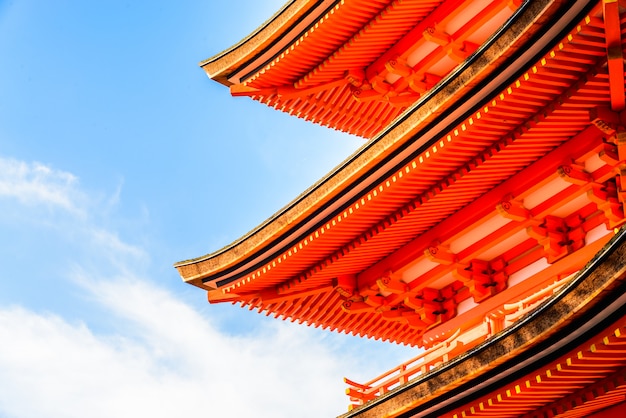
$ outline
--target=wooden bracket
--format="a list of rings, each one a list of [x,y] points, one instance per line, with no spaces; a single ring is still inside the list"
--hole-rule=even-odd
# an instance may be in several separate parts
[[[413,69],[407,64],[406,60],[398,56],[397,56],[385,63],[385,67],[389,73],[395,74],[404,77],[410,76],[413,72]]]
[[[426,28],[423,32],[423,37],[427,40],[431,42],[435,43],[441,46],[447,45],[452,42],[452,37],[444,31],[437,28],[437,24]]]
[[[434,241],[424,252],[425,256],[432,261],[435,262],[446,265],[454,264],[457,260],[457,256],[449,250],[448,246],[441,245],[438,241]]]
[[[559,167],[558,169],[558,173],[561,178],[570,183],[582,186],[594,181],[591,175],[585,171],[584,167],[574,164],[567,164]]]
[[[395,294],[403,294],[409,291],[409,285],[397,279],[391,277],[391,273],[388,273],[376,281],[377,285],[381,291],[394,293]]]
[[[477,259],[473,260],[464,268],[458,268],[454,273],[463,283],[468,289],[475,302],[479,303],[488,298],[500,292],[506,288],[508,284],[508,275],[505,270],[507,265],[506,261],[499,257],[489,261],[479,260]]]
[[[522,202],[514,199],[511,194],[505,196],[501,202],[497,204],[496,209],[499,214],[504,217],[515,221],[522,222],[531,219],[531,214],[529,210],[524,207]]]
[[[597,205],[598,209],[604,212],[604,214],[607,219],[607,228],[614,228],[622,224],[625,220],[624,207],[623,203],[619,201],[615,179],[611,179],[601,184],[594,185],[587,193],[588,198]]]
[[[571,253],[581,248],[585,245],[585,237],[586,233],[582,227],[583,219],[576,214],[566,218],[564,218],[548,215],[541,224],[528,227],[527,232],[531,237],[536,239],[539,244],[543,246],[545,255],[549,263],[553,263],[566,255]]]

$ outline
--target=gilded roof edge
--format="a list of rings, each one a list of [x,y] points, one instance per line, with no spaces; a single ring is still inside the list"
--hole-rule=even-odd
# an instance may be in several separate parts
[[[311,12],[319,14],[319,5],[329,1],[301,0],[290,0],[278,11],[249,35],[231,47],[199,63],[199,64],[210,78],[226,86],[234,84],[227,80],[230,74],[265,52],[274,44],[282,38],[290,35],[290,31],[297,28],[297,23]],[[285,42],[296,36],[292,34]],[[334,0],[329,3],[334,3]]]

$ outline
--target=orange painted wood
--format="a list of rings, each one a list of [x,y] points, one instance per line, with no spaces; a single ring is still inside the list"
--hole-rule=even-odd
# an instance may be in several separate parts
[[[436,138],[428,148],[412,157],[341,210],[260,267],[208,294],[211,302],[239,302],[251,310],[328,329],[407,344],[422,345],[425,339],[436,342],[457,328],[472,327],[506,303],[533,294],[533,290],[581,267],[610,235],[586,247],[578,248],[590,232],[605,223],[609,229],[624,223],[623,196],[620,167],[626,150],[617,133],[625,127],[622,115],[615,111],[614,72],[607,65],[607,43],[621,42],[621,32],[615,38],[615,12],[607,2],[603,20],[601,6],[515,81],[474,113]],[[397,98],[400,90],[418,92],[442,78],[425,70],[454,52],[452,43],[471,42],[471,33],[507,6],[505,1],[490,1],[454,33],[446,33],[441,25],[463,13],[470,3],[463,1],[366,2],[357,0],[339,4],[294,49],[276,58],[271,67],[254,74],[243,84],[232,87],[235,94],[251,94],[259,101],[338,128],[370,134],[400,113],[399,106],[372,97]],[[500,273],[510,277],[538,260],[547,259],[551,266],[521,284],[484,293],[480,307],[454,317],[452,307],[476,294],[477,284],[502,286],[502,276],[495,283],[493,273],[485,273],[486,283],[478,282],[480,260],[488,264],[502,258],[506,265]],[[450,245],[495,216],[502,216],[511,222],[475,239],[456,254]],[[560,178],[570,184],[530,208],[523,207],[523,200]],[[402,277],[416,262],[427,260],[423,253],[434,244],[443,251],[431,260],[436,265],[414,277]],[[424,296],[424,292],[442,292],[450,275],[467,270],[462,289],[450,296]],[[407,61],[414,49],[430,43],[434,44],[421,69]],[[491,248],[506,242],[521,232],[528,237],[496,255],[480,259]],[[353,100],[356,88],[368,87],[371,100]],[[338,286],[338,277],[355,277],[353,287]],[[567,205],[585,203],[574,211]],[[515,206],[503,208],[505,201]],[[433,20],[438,13],[446,17]]]
[[[231,86],[232,95],[245,95],[268,105],[310,121],[368,138],[372,137],[432,87],[478,47],[471,39],[478,38],[481,43],[487,36],[483,28],[495,18],[500,19],[494,29],[505,20],[502,11],[510,10],[508,16],[518,7],[504,0],[492,0],[477,10],[472,0],[434,0],[376,1],[354,0],[338,3],[301,37],[262,68],[257,69],[239,84]],[[452,33],[443,35],[450,43],[440,44],[418,62],[406,61],[414,51],[428,43],[427,34],[462,16],[468,16],[467,22]],[[396,65],[399,59],[404,65]]]
[[[609,81],[610,86],[611,106],[614,111],[623,111],[626,107],[626,99],[624,81],[624,59],[620,17],[619,4],[617,1],[609,0],[603,0],[603,13],[606,41],[606,52],[608,61]]]

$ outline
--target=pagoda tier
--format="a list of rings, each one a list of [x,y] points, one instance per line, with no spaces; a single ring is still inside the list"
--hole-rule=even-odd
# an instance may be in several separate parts
[[[242,43],[219,55],[201,63],[208,76],[230,87],[232,95],[250,97],[277,109],[307,120],[367,138],[373,137],[468,58],[514,13],[521,1],[495,0],[381,0],[327,1],[293,1]]]
[[[626,102],[624,56],[626,0],[440,1],[309,1],[292,1],[257,32],[232,49],[202,64],[209,75],[239,93],[300,116],[373,139],[334,171],[256,229],[220,251],[175,265],[184,280],[207,291],[210,303],[231,302],[265,314],[326,329],[425,348],[420,356],[364,384],[346,380],[353,410],[346,416],[589,416],[612,404],[623,403],[626,374],[624,276],[626,177]]]
[[[348,392],[353,396],[371,397],[365,407],[354,409],[340,418],[422,417],[459,418],[463,417],[586,418],[613,418],[626,416],[626,289],[626,231],[623,231],[578,276],[571,280],[552,298],[506,330],[473,349],[465,348],[466,354],[452,358],[460,343],[456,341],[438,349],[439,353],[425,353],[391,371],[389,375],[369,387],[353,385]],[[452,361],[441,360],[448,353]]]
[[[459,104],[426,126],[418,125],[419,134],[403,137],[400,146],[385,148],[387,140],[396,141],[394,131],[378,138],[322,182],[248,236],[215,254],[176,264],[184,280],[208,290],[210,302],[236,302],[269,315],[361,336],[426,347],[445,339],[458,328],[468,329],[499,307],[522,300],[537,290],[579,270],[612,237],[614,228],[624,222],[624,196],[620,172],[626,161],[623,66],[618,89],[607,48],[617,41],[622,49],[620,34],[612,40],[609,17],[619,29],[621,15],[618,10],[610,17],[599,2],[594,8],[568,7],[565,14],[547,0],[545,7],[524,5],[484,53],[488,56],[510,56],[498,76],[471,89],[457,80],[491,65],[483,55],[419,107],[394,129],[416,124],[424,108],[432,109],[443,101],[442,96]],[[550,29],[522,44],[512,33],[531,33],[538,20],[550,17]]]

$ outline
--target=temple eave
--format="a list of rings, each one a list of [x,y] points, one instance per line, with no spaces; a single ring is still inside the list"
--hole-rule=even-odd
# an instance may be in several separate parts
[[[291,42],[300,33],[334,1],[326,0],[317,3],[307,0],[291,0],[273,16],[261,25],[254,31],[238,43],[208,59],[202,61],[198,64],[205,72],[208,77],[228,87],[239,82],[239,77],[233,78],[233,73],[249,66],[255,69]]]
[[[595,363],[599,371],[604,361],[601,377],[595,375],[593,381],[601,381],[602,377],[612,380],[619,372],[618,386],[624,386],[626,357],[616,362],[610,351],[617,353],[626,341],[623,332],[626,321],[624,302],[626,267],[623,262],[626,257],[626,235],[622,232],[560,294],[518,322],[515,326],[502,332],[453,361],[435,367],[406,384],[377,398],[362,408],[357,408],[341,416],[343,418],[361,418],[387,416],[429,416],[433,414],[444,417],[460,416],[471,409],[483,411],[484,415],[518,416],[541,405],[547,412],[555,390],[576,395],[575,391],[563,384],[559,387],[558,371],[572,374],[567,383],[585,387],[575,381],[586,381],[585,374],[568,365],[575,364],[585,356],[594,357],[593,352],[601,352]],[[489,385],[468,387],[469,382],[478,380],[478,375],[490,373]],[[581,344],[577,339],[583,332],[595,335]],[[441,396],[440,390],[446,392],[445,400],[439,400],[435,405],[430,401]],[[501,383],[514,374],[522,377],[505,384]],[[528,403],[528,394],[532,393],[538,405]],[[604,392],[597,392],[582,402],[591,401]],[[561,409],[568,409],[567,402],[561,402]],[[523,369],[530,369],[530,375],[523,375]],[[607,405],[600,403],[596,408],[601,409]]]
[[[255,34],[205,67],[236,95],[246,96],[304,119],[372,139],[335,170],[259,227],[219,252],[175,264],[184,280],[206,290],[211,303],[232,302],[262,313],[316,327],[424,348],[421,355],[366,383],[346,380],[352,411],[343,417],[394,416],[589,416],[614,404],[626,413],[626,314],[624,310],[626,241],[626,95],[624,70],[626,2],[607,0],[534,0],[530,1],[418,0],[373,3],[360,0],[337,2],[293,1]],[[592,378],[582,370],[592,364],[600,364]]]
[[[525,33],[525,38],[542,29],[536,22],[539,16],[553,15],[559,10],[554,2],[545,1],[543,5],[527,8],[497,40],[492,46],[484,51],[480,59],[443,81],[438,91],[426,96],[408,111],[405,118],[397,120],[388,127],[378,137],[349,158],[331,174],[315,185],[289,205],[255,229],[230,245],[212,254],[176,263],[176,267],[184,267],[196,264],[194,269],[184,268],[183,277],[204,278],[217,273],[217,269],[229,265],[244,254],[255,253],[265,243],[271,242],[280,235],[283,227],[305,222],[308,214],[318,210],[322,205],[334,200],[348,185],[357,180],[363,169],[376,164],[395,152],[405,144],[406,138],[417,134],[416,127],[427,126],[438,118],[446,115],[448,120],[469,108],[477,100],[463,101],[464,105],[456,108],[453,114],[449,114],[450,108],[458,103],[459,98],[469,93],[475,85],[487,78],[492,71],[498,68],[511,53],[510,50],[520,49],[522,44],[518,33]],[[429,132],[421,132],[420,138],[411,149],[429,146],[437,143],[439,139]]]

